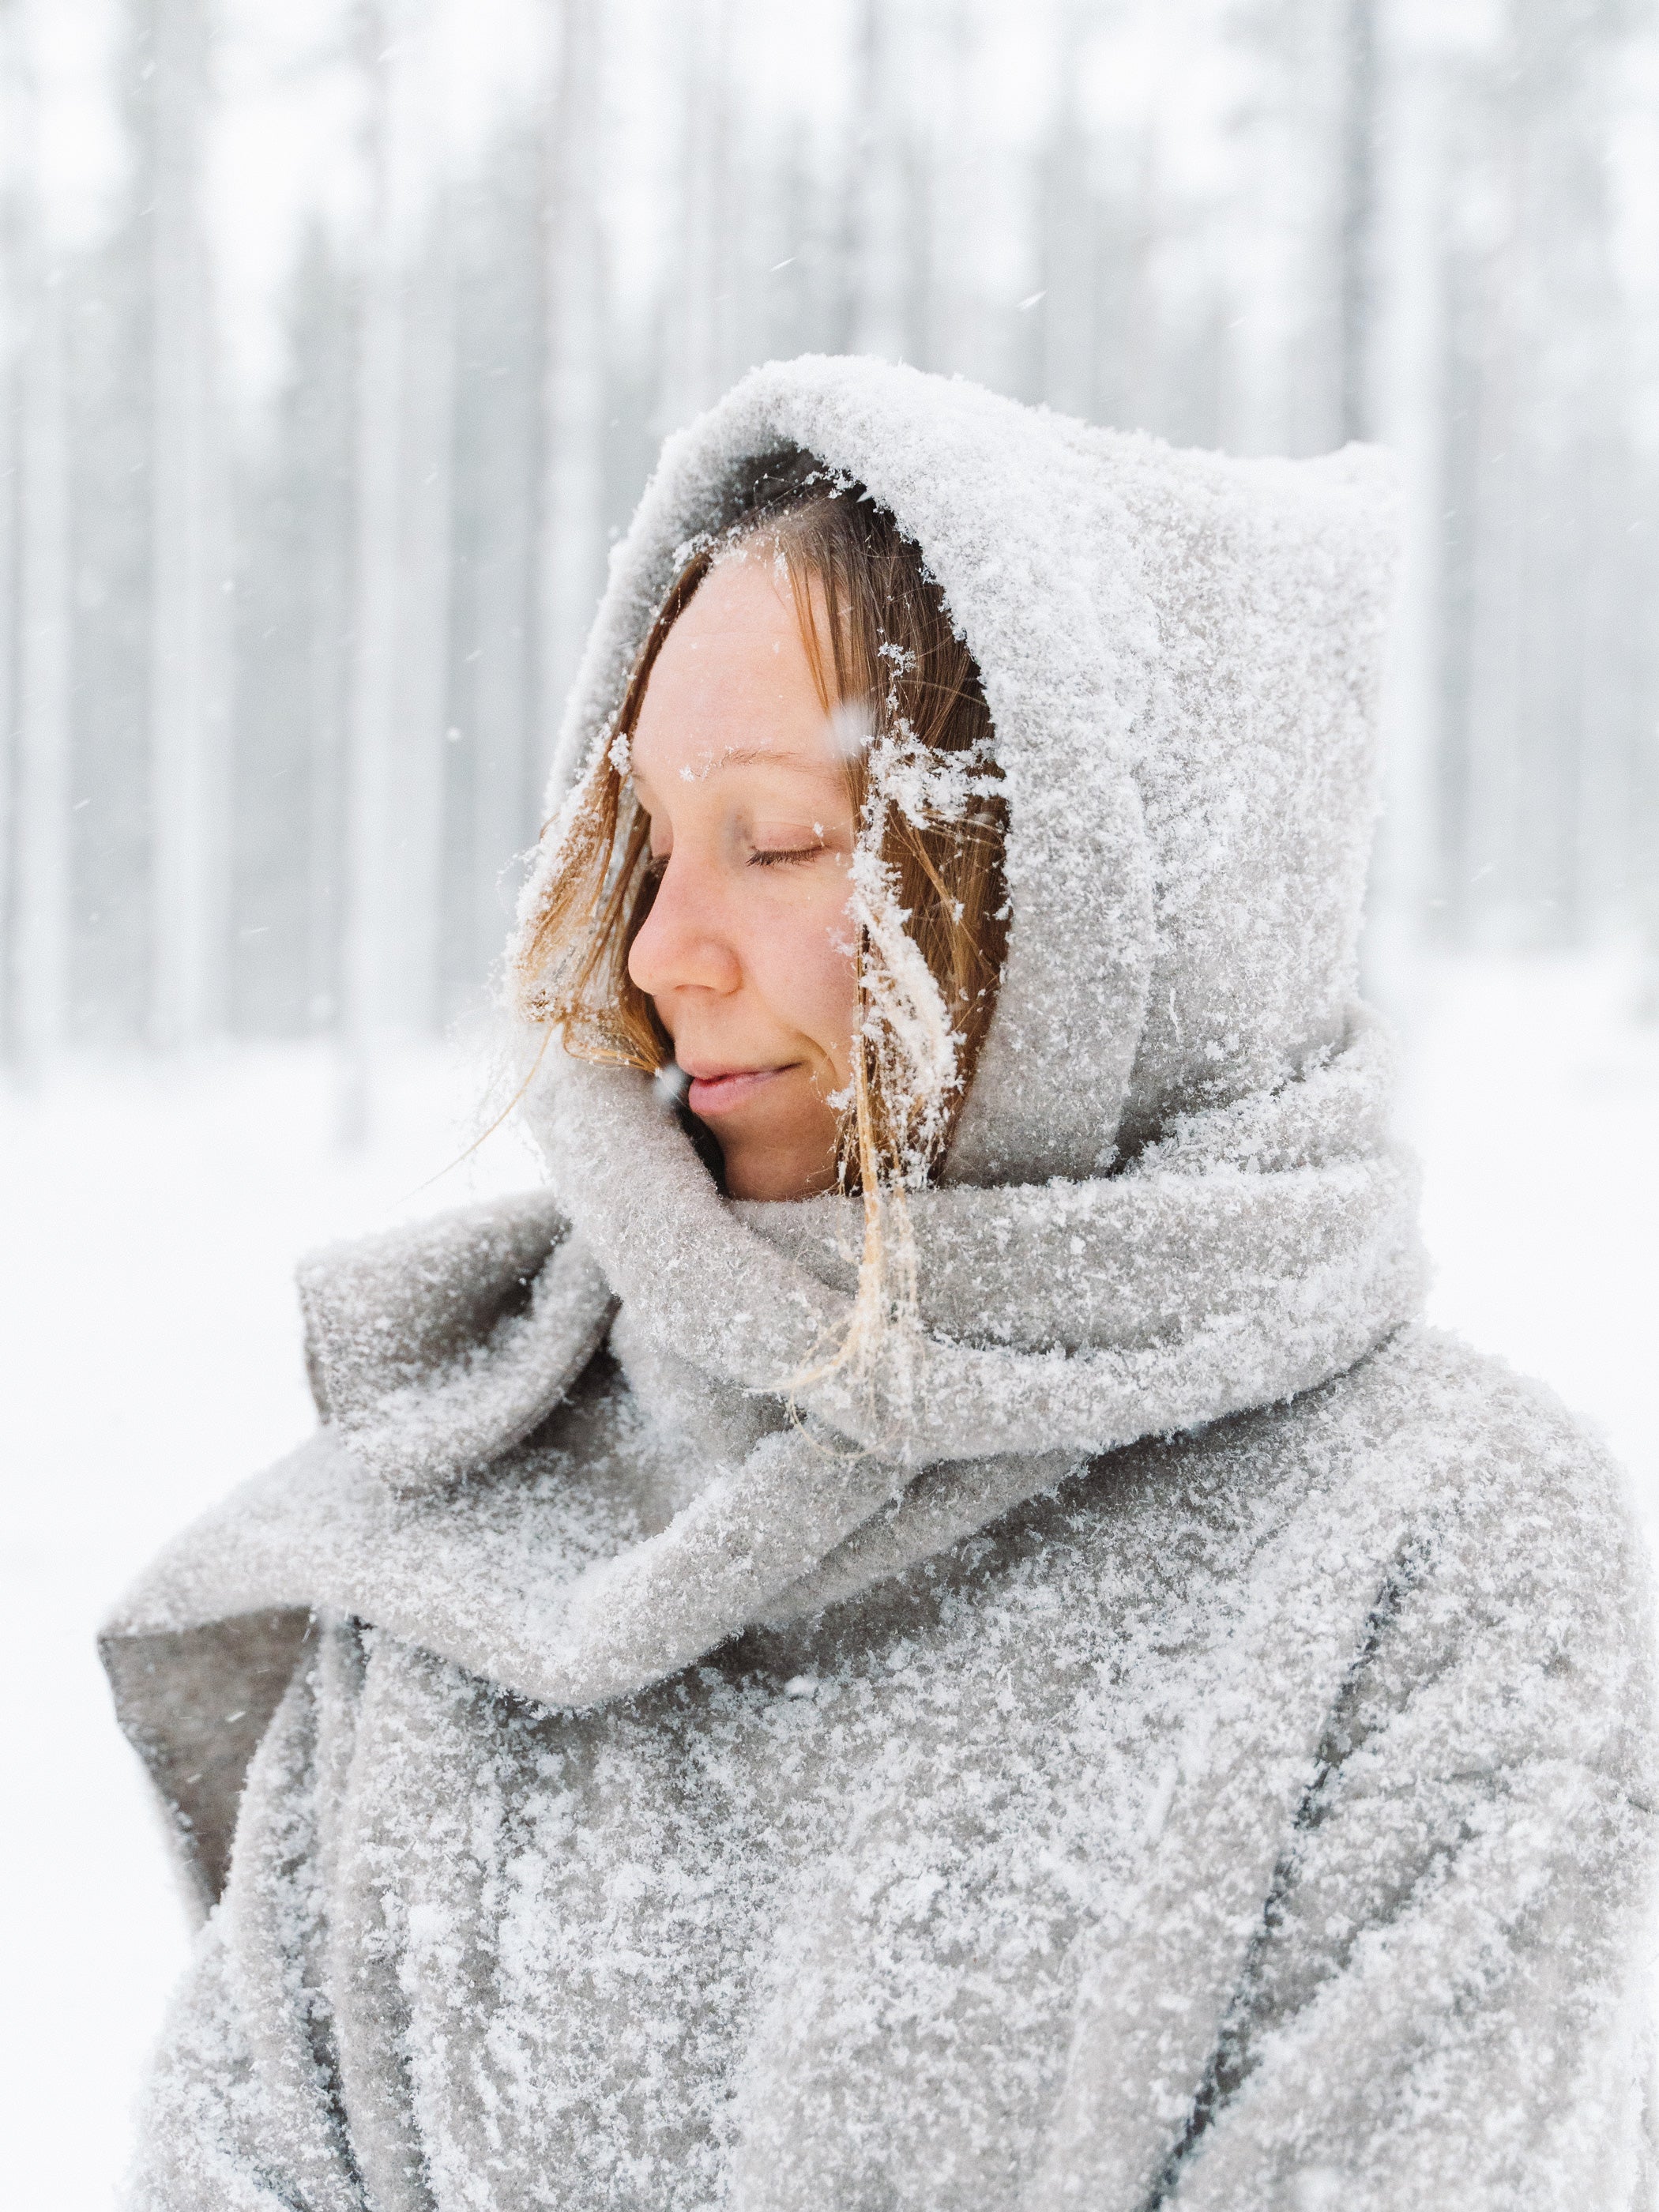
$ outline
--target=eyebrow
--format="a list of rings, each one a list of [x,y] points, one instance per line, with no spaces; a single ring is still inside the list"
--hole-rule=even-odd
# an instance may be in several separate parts
[[[827,764],[812,753],[792,747],[774,747],[741,744],[728,746],[694,775],[698,781],[726,769],[750,766],[777,766],[821,773]],[[678,772],[681,778],[690,778],[693,773],[684,767]],[[635,770],[635,782],[640,780]]]
[[[816,768],[822,764],[810,755],[793,747],[778,748],[748,745],[733,745],[725,749],[716,759],[710,763],[704,773],[712,774],[727,768],[757,765],[800,766]]]

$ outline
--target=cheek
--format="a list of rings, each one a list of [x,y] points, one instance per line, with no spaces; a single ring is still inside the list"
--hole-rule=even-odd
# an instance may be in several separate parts
[[[842,1075],[848,1067],[855,1006],[853,927],[847,913],[848,889],[843,877],[824,896],[769,916],[753,948],[751,974],[774,1013],[819,1046]]]

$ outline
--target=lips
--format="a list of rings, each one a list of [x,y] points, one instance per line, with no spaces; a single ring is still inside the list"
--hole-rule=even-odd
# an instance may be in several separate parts
[[[712,1069],[706,1074],[692,1073],[686,1100],[690,1110],[701,1119],[720,1115],[744,1103],[787,1070],[781,1066],[758,1069],[720,1071]]]

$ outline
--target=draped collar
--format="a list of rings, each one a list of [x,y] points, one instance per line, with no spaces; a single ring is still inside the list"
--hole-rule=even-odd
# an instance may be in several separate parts
[[[915,1327],[869,1369],[853,1372],[833,1358],[851,1316],[859,1226],[851,1200],[738,1205],[723,1198],[646,1078],[567,1060],[538,1086],[531,1112],[549,1161],[553,1191],[467,1212],[308,1261],[301,1281],[319,1403],[348,1449],[394,1490],[430,1489],[480,1476],[555,1408],[607,1331],[647,1413],[696,1464],[688,1500],[665,1528],[592,1567],[561,1595],[549,1626],[550,1675],[576,1704],[643,1686],[753,1621],[781,1619],[852,1591],[965,1535],[1100,1453],[1292,1396],[1350,1367],[1417,1310],[1423,1291],[1413,1169],[1386,1137],[1392,1051],[1376,1018],[1357,1010],[1344,1042],[1281,1088],[1183,1116],[1114,1173],[1024,1186],[952,1186],[912,1194],[921,1304]],[[615,1477],[599,1464],[573,1475],[577,1491]]]

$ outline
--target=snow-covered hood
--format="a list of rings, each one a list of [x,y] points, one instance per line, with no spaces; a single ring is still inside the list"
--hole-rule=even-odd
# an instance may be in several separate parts
[[[811,356],[755,370],[702,419],[672,438],[612,567],[556,747],[546,812],[556,817],[617,709],[630,668],[689,540],[730,516],[760,462],[796,447],[863,483],[920,546],[981,669],[1009,808],[1006,864],[1012,915],[1000,1000],[946,1169],[947,1180],[1018,1183],[1100,1172],[1118,1142],[1154,1133],[1175,1114],[1278,1087],[1344,1032],[1355,988],[1356,945],[1377,787],[1376,696],[1397,539],[1393,466],[1383,454],[1358,447],[1316,461],[1240,460],[1090,427],[962,382],[869,360]],[[539,913],[557,857],[550,838],[523,893],[521,923]]]

